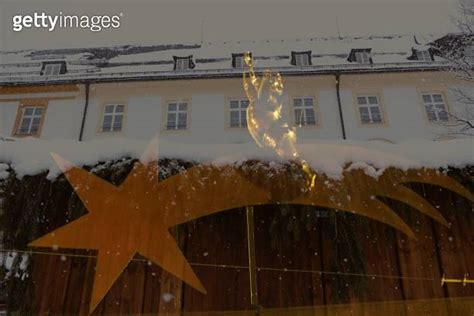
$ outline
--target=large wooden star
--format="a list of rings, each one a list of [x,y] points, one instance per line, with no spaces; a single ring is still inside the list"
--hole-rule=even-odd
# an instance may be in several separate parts
[[[230,168],[224,170],[210,166],[201,166],[188,169],[179,177],[172,177],[158,183],[158,167],[155,161],[144,164],[145,157],[135,164],[127,178],[120,186],[116,186],[80,168],[75,167],[63,158],[53,154],[53,158],[62,170],[87,209],[88,214],[32,242],[29,246],[80,249],[98,249],[98,254],[90,307],[90,313],[94,310],[137,252],[201,292],[206,293],[205,289],[177,245],[175,240],[169,231],[171,227],[211,213],[226,209],[264,203],[269,200],[267,194]],[[242,194],[227,194],[236,190]]]
[[[121,186],[115,186],[83,169],[75,167],[70,163],[57,155],[52,155],[87,209],[88,214],[32,242],[29,246],[99,250],[90,306],[92,312],[134,256],[139,253],[199,291],[206,293],[205,289],[180,250],[169,231],[171,227],[208,215],[225,210],[254,205],[285,203],[318,206],[354,213],[388,224],[413,238],[414,234],[408,225],[378,197],[386,197],[404,202],[446,226],[446,222],[437,209],[403,184],[413,182],[433,184],[448,189],[474,202],[474,197],[468,190],[448,176],[435,170],[423,169],[403,171],[392,168],[387,169],[377,178],[368,175],[361,169],[346,169],[341,179],[332,179],[322,174],[316,177],[315,190],[300,190],[307,182],[304,178],[296,177],[290,170],[279,172],[265,165],[253,164],[256,168],[246,168],[245,164],[240,166],[218,165],[197,165],[159,182],[156,157],[157,143],[155,139]]]

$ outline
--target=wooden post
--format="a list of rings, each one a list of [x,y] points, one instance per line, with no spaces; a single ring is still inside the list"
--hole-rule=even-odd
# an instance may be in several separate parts
[[[250,288],[250,297],[252,306],[257,307],[258,305],[257,280],[256,262],[255,245],[254,217],[254,210],[253,206],[246,206],[247,231],[248,253],[249,274]]]

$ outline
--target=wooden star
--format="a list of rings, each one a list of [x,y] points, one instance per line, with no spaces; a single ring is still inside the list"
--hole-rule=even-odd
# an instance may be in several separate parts
[[[341,179],[332,179],[322,174],[317,176],[314,190],[300,190],[308,182],[289,172],[274,172],[263,166],[247,169],[243,166],[229,166],[197,165],[159,182],[157,161],[152,158],[157,150],[157,139],[150,146],[122,184],[116,186],[70,163],[57,155],[52,155],[87,209],[88,214],[32,242],[29,246],[80,249],[98,249],[98,257],[90,308],[92,312],[134,256],[139,253],[199,291],[206,293],[205,289],[168,231],[172,227],[208,215],[222,211],[251,205],[274,204],[294,204],[320,206],[358,214],[387,224],[415,239],[414,233],[406,223],[378,197],[387,197],[404,202],[446,226],[446,222],[437,209],[403,184],[412,182],[433,184],[450,190],[474,202],[474,197],[468,190],[448,176],[435,170],[423,169],[403,171],[392,168],[387,169],[377,178],[367,175],[362,169],[346,169]]]
[[[145,157],[135,164],[127,178],[120,186],[116,186],[80,168],[74,167],[69,162],[57,155],[53,154],[55,160],[88,210],[88,214],[32,242],[28,246],[81,249],[98,249],[98,254],[90,307],[90,313],[94,310],[135,255],[140,254],[201,292],[207,292],[187,261],[169,230],[173,226],[222,210],[253,204],[262,204],[268,201],[268,195],[261,189],[254,185],[230,168],[225,169],[208,166],[199,166],[188,169],[178,177],[172,177],[158,183],[158,167],[156,161],[144,163]],[[238,194],[228,194],[237,190]]]

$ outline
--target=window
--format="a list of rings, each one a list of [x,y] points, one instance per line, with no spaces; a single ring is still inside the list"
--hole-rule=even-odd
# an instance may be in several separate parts
[[[176,70],[185,70],[189,69],[189,61],[186,59],[177,59],[176,64]]]
[[[301,126],[316,125],[317,121],[315,113],[313,98],[308,97],[306,98],[295,98],[293,101],[295,121],[296,125]]]
[[[296,66],[308,66],[309,64],[309,58],[307,54],[296,54],[295,57]]]
[[[308,66],[312,64],[311,59],[311,51],[297,52],[292,51],[291,54],[291,59],[290,64],[301,67],[306,66]]]
[[[185,102],[172,102],[168,104],[167,111],[167,115],[166,130],[181,130],[187,128],[187,118],[188,104]]]
[[[60,63],[54,63],[50,64],[45,64],[44,67],[43,71],[43,75],[48,76],[55,75],[59,75],[61,72],[61,68],[62,64]]]
[[[244,68],[244,57],[242,56],[236,56],[235,59],[235,68]]]
[[[248,66],[246,62],[245,61],[246,56],[248,56],[250,59],[250,64],[252,61],[252,54],[251,52],[248,52],[244,53],[232,53],[232,67],[238,69],[242,69],[247,67]]]
[[[416,51],[417,60],[429,62],[433,61],[430,53],[428,50],[423,50],[425,51]]]
[[[449,119],[448,114],[444,100],[443,95],[439,93],[432,94],[423,94],[422,97],[425,108],[427,114],[428,120],[433,122],[438,121],[448,121]]]
[[[311,51],[307,51],[305,52],[292,52],[291,64],[300,67],[307,66],[311,65]]]
[[[125,106],[122,104],[110,104],[104,106],[104,109],[101,132],[118,132],[122,130],[123,126],[124,112]]]
[[[22,106],[20,109],[20,118],[18,121],[18,125],[15,132],[16,135],[21,135],[25,136],[29,135],[33,136],[35,135],[39,135],[42,122],[44,117],[45,107],[43,106]]]
[[[242,128],[247,127],[247,108],[249,104],[249,100],[231,100],[230,102],[229,109],[229,113],[230,119],[229,123],[230,127]]]
[[[359,52],[355,52],[355,58],[358,63],[365,64],[369,64],[371,63],[370,59],[371,57],[369,52],[365,51],[357,51]]]
[[[244,55],[242,54],[233,54],[232,57],[233,58],[232,63],[233,67],[237,69],[243,69],[245,66]]]
[[[194,68],[194,63],[192,60],[192,56],[185,57],[181,57],[173,56],[174,60],[174,70],[181,71],[189,70]]]
[[[370,124],[383,123],[383,120],[381,108],[378,96],[374,95],[368,96],[357,96],[357,100],[360,118],[362,124]]]

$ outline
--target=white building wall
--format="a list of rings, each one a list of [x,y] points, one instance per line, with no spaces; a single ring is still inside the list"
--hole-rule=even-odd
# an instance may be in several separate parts
[[[389,87],[381,90],[381,99],[384,117],[384,124],[361,124],[358,109],[355,103],[355,93],[351,90],[341,90],[341,98],[347,137],[348,139],[363,140],[375,140],[373,139],[386,140],[392,142],[398,142],[417,139],[424,139],[435,140],[440,138],[448,132],[443,124],[435,122],[429,122],[421,99],[420,90],[413,87]],[[445,93],[447,107],[453,107],[455,103],[452,95],[449,91]],[[422,91],[430,92],[430,89]],[[437,92],[437,89],[431,92]]]
[[[11,136],[17,113],[19,104],[19,102],[11,101],[13,102],[1,102],[0,105],[0,134],[1,134],[5,136]]]
[[[426,131],[426,126],[421,111],[421,107],[416,89],[402,87],[404,88],[385,88],[377,92],[357,93],[351,90],[341,90],[341,99],[347,136],[348,139],[365,140],[379,139],[394,142],[399,142],[407,139],[426,138],[430,138]],[[356,95],[369,95],[371,94],[378,94],[381,105],[384,119],[384,124],[361,124],[358,108],[355,102]]]
[[[318,118],[318,125],[314,127],[312,126],[308,126],[297,128],[298,141],[302,143],[306,141],[313,141],[316,139],[342,139],[342,132],[339,114],[337,99],[336,89],[332,90],[322,90],[317,92],[317,98],[315,101],[316,111]],[[288,108],[289,111],[293,111],[292,104],[292,100],[290,100]],[[291,125],[294,121],[293,116],[290,116],[288,121]]]
[[[99,134],[98,132],[99,124],[99,120],[102,116],[100,102],[100,100],[96,98],[90,97],[87,109],[87,113],[86,118],[84,123],[83,140],[84,141],[90,140],[102,137],[113,136],[113,134]]]
[[[1,98],[0,105],[0,134],[7,136],[13,136],[14,132],[14,126],[17,118],[18,110],[21,104],[27,104],[29,99],[35,100],[40,99],[46,99],[48,100],[40,137],[42,139],[76,139],[78,138],[84,105],[83,89],[79,89],[79,91],[72,93],[68,92],[64,93],[11,94]],[[13,101],[8,101],[10,99]]]
[[[40,137],[42,139],[73,139],[78,140],[84,106],[84,98],[78,98],[71,100],[49,100],[44,119],[42,131]]]
[[[150,139],[158,133],[163,140],[185,143],[244,143],[253,141],[246,128],[229,128],[228,99],[242,94],[240,82],[230,80],[199,85],[189,82],[187,86],[177,89],[174,83],[143,85],[139,84],[135,87],[127,83],[115,84],[91,84],[91,92],[83,137],[84,141],[107,137],[124,137],[134,139]],[[447,132],[445,127],[439,124],[429,122],[419,92],[438,92],[437,88],[431,91],[429,87],[419,89],[415,84],[402,83],[373,86],[362,83],[350,88],[342,88],[340,94],[347,139],[362,140],[383,140],[394,142],[417,139],[440,139]],[[79,90],[75,92],[38,95],[8,95],[14,100],[6,102],[4,99],[0,104],[0,134],[11,136],[21,98],[75,96],[71,99],[50,99],[41,134],[42,139],[66,138],[78,140],[84,108],[84,86],[79,84]],[[290,125],[294,123],[292,103],[293,89],[297,89],[299,94],[308,92],[307,96],[314,96],[319,125],[297,128],[298,142],[303,143],[319,139],[342,139],[342,131],[337,100],[336,87],[331,84],[321,87],[311,81],[303,81],[304,86],[299,86],[297,80],[285,90],[283,98],[284,106],[283,117]],[[166,102],[177,97],[181,92],[189,102],[189,125],[187,130],[173,131],[164,130],[166,111]],[[368,94],[376,93],[380,96],[385,122],[384,124],[366,125],[361,124],[355,98],[356,94],[365,94],[364,90]],[[104,103],[125,103],[126,109],[123,131],[118,133],[100,133],[100,129]],[[443,89],[449,109],[463,109],[464,105],[456,103],[456,97],[447,86]]]
[[[158,133],[159,133],[162,126],[162,118],[161,114],[162,98],[158,96],[142,96],[144,97],[133,96],[128,99],[128,103],[126,111],[126,118],[124,126],[124,132],[128,138],[137,139],[151,139]]]

